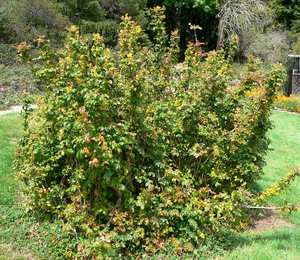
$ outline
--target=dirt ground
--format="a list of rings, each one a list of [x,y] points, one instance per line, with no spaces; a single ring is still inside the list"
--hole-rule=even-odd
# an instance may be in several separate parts
[[[280,218],[277,214],[275,210],[269,210],[264,217],[260,218],[256,218],[253,222],[251,229],[254,232],[258,232],[273,229],[271,230],[279,229],[284,226],[294,227],[295,225],[291,223],[288,222],[282,218]]]

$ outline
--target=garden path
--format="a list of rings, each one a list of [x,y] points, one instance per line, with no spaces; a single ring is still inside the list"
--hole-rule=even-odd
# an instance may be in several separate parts
[[[5,114],[14,113],[20,113],[22,109],[22,106],[14,106],[10,107],[10,109],[1,111],[0,112],[0,116]],[[35,108],[35,106],[31,106],[31,108]]]

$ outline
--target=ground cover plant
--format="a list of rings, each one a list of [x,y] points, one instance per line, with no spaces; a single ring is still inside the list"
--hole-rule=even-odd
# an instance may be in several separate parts
[[[16,64],[12,66],[7,66],[0,64],[1,75],[0,80],[0,109],[3,110],[7,109],[12,106],[17,105],[22,105],[23,93],[24,89],[23,88],[26,81],[27,87],[31,93],[41,94],[42,93],[41,89],[38,89],[31,75],[30,71],[27,66],[19,66]]]
[[[119,34],[121,50],[114,54],[105,48],[101,35],[94,35],[93,39],[82,38],[75,27],[70,28],[68,41],[65,47],[58,53],[53,52],[42,35],[38,40],[41,50],[38,68],[34,66],[25,43],[16,46],[22,57],[32,64],[35,75],[45,83],[46,92],[35,112],[31,113],[26,109],[28,97],[25,91],[25,132],[16,150],[16,167],[19,177],[24,181],[24,192],[27,197],[26,206],[33,210],[40,218],[61,219],[64,231],[78,242],[66,245],[66,258],[86,258],[151,255],[170,248],[178,255],[191,253],[209,237],[220,238],[224,230],[243,230],[249,224],[248,209],[250,205],[264,205],[268,196],[280,194],[299,172],[294,171],[259,196],[252,192],[253,185],[260,177],[269,141],[266,134],[271,127],[269,116],[283,72],[280,66],[276,66],[268,73],[262,73],[258,68],[259,61],[253,57],[249,59],[247,70],[241,77],[238,85],[233,84],[230,68],[236,40],[226,49],[204,53],[199,42],[189,44],[186,53],[184,67],[174,67],[179,49],[177,44],[178,40],[175,32],[169,42],[163,24],[164,15],[161,8],[156,8],[152,25],[154,41],[151,47],[143,46],[141,40],[146,37],[139,25],[128,17],[124,17],[123,28]],[[294,207],[287,204],[287,211]]]

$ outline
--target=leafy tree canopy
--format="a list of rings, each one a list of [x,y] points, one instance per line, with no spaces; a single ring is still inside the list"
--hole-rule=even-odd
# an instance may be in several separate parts
[[[300,20],[300,5],[298,0],[269,0],[268,3],[269,4],[271,8],[272,7],[276,14],[276,19],[279,24],[282,24],[291,28],[295,22]]]
[[[174,7],[181,8],[179,7],[192,8],[198,8],[202,9],[207,13],[213,13],[220,7],[221,1],[222,0],[187,0],[183,1],[169,0],[164,1],[156,0],[152,1],[150,0],[149,3],[154,4],[160,5],[162,4],[167,7]]]

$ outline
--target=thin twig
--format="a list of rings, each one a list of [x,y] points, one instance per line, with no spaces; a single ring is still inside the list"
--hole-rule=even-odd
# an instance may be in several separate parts
[[[268,206],[270,207],[264,206],[256,206],[246,205],[241,206],[244,208],[255,209],[264,209],[273,210],[282,209],[285,207],[272,207]]]

